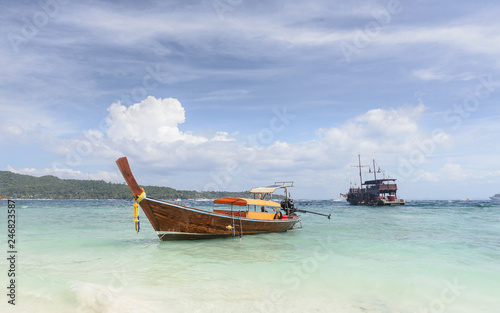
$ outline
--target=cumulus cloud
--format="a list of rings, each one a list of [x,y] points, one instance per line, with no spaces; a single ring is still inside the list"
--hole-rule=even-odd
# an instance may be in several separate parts
[[[173,170],[190,170],[221,171],[231,172],[226,168],[235,166],[248,172],[277,173],[294,169],[296,176],[311,170],[327,170],[349,162],[360,152],[370,157],[382,156],[389,158],[394,163],[397,159],[409,154],[418,148],[418,143],[432,137],[419,127],[418,122],[426,108],[423,104],[386,109],[374,109],[351,119],[340,126],[317,130],[317,139],[311,141],[290,143],[277,140],[265,144],[245,138],[232,138],[227,132],[218,131],[212,139],[180,131],[178,126],[186,121],[184,109],[179,101],[171,98],[159,99],[151,97],[129,107],[116,103],[110,106],[108,119],[107,142],[116,151],[138,158],[144,162],[150,162],[156,166]],[[275,133],[272,138],[279,138],[279,134]],[[332,163],[333,157],[337,161]]]
[[[235,141],[235,139],[229,137],[229,133],[225,132],[216,132],[215,136],[210,140],[215,141]]]
[[[461,164],[451,163],[446,163],[440,168],[434,171],[418,170],[413,180],[415,182],[421,181],[434,182],[446,182],[450,183],[461,182],[472,182],[477,183],[484,182],[484,180],[492,179],[496,178],[500,175],[500,171],[489,171],[465,168]]]
[[[119,102],[112,104],[108,109],[109,114],[107,120],[108,125],[107,136],[114,141],[127,140],[144,141],[158,143],[170,143],[178,141],[182,141],[195,144],[207,141],[206,138],[179,131],[179,125],[185,122],[185,111],[178,99],[168,98],[163,99],[150,96],[146,99],[127,108]]]
[[[347,121],[342,126],[318,130],[318,135],[323,141],[341,151],[353,152],[362,150],[366,153],[376,153],[387,152],[392,153],[396,151],[404,152],[410,150],[412,146],[408,139],[412,139],[423,135],[418,125],[419,120],[426,107],[422,104],[415,106],[405,106],[397,108],[385,109],[372,109],[365,113]]]
[[[64,178],[77,178],[88,179],[88,174],[80,170],[80,164],[106,162],[126,154],[140,168],[149,172],[147,184],[169,184],[177,188],[210,189],[228,190],[249,188],[248,183],[262,184],[274,179],[296,179],[309,183],[312,187],[338,185],[339,190],[349,174],[349,167],[360,151],[364,156],[383,159],[390,169],[396,168],[398,159],[419,150],[418,143],[434,137],[419,126],[419,122],[426,109],[423,104],[384,109],[378,108],[352,118],[340,125],[317,130],[315,139],[302,142],[286,142],[280,139],[280,133],[292,124],[285,123],[271,131],[273,140],[262,142],[258,140],[259,134],[243,139],[237,133],[232,134],[218,129],[212,137],[197,135],[179,129],[186,119],[184,107],[177,99],[169,98],[162,99],[150,96],[140,102],[129,106],[114,102],[108,109],[107,128],[89,130],[78,138],[53,142],[61,154],[66,156],[66,164],[40,170],[27,168],[17,170],[10,168],[14,172],[39,176],[44,175],[53,175]],[[91,178],[118,181],[122,180],[117,173],[103,172],[91,174]],[[440,139],[447,140],[448,135],[443,133]],[[331,182],[333,176],[337,182]]]
[[[253,147],[257,156],[253,158],[241,158],[237,161],[246,168],[254,169],[253,173],[265,173],[280,176],[286,173],[293,173],[294,177],[305,179],[316,177],[316,183],[325,184],[332,184],[331,177],[345,177],[349,175],[349,168],[359,152],[367,158],[382,158],[393,174],[397,174],[399,160],[409,156],[415,151],[420,151],[422,143],[427,144],[428,141],[437,142],[443,142],[449,139],[449,135],[443,132],[433,134],[418,126],[425,109],[423,103],[415,106],[406,105],[398,108],[382,109],[374,109],[349,120],[339,126],[318,130],[316,139],[304,142],[290,142],[276,141],[264,147]],[[437,149],[427,152],[424,158],[433,154]],[[329,173],[328,175],[318,175],[319,170],[322,174]],[[340,169],[343,174],[338,175]],[[418,160],[422,163],[426,160]]]
[[[171,172],[176,171],[191,171],[222,167],[231,159],[236,157],[239,145],[233,137],[237,133],[233,134],[222,131],[216,131],[212,137],[196,135],[188,131],[181,131],[180,127],[185,121],[185,111],[179,100],[172,98],[161,99],[149,95],[145,100],[127,107],[118,102],[113,104],[108,108],[107,129],[100,130],[90,130],[85,137],[80,140],[80,147],[84,141],[91,146],[94,156],[107,157],[125,155],[139,160],[141,163]],[[78,143],[72,145],[78,146]]]
[[[450,135],[442,131],[428,130],[421,125],[426,107],[422,104],[383,109],[379,108],[370,110],[365,113],[352,118],[340,125],[326,129],[317,130],[317,137],[311,141],[290,143],[277,141],[263,148],[258,151],[258,160],[248,162],[248,168],[256,169],[251,174],[258,175],[271,175],[285,179],[292,177],[306,185],[301,188],[312,194],[317,194],[319,189],[345,191],[355,172],[351,166],[357,163],[357,154],[361,153],[363,163],[372,158],[376,159],[378,164],[385,170],[386,177],[397,178],[406,178],[407,171],[400,170],[402,160],[407,162],[412,168],[412,175],[426,163],[428,159],[440,152],[444,144],[450,141]],[[414,154],[418,154],[418,160],[414,160]]]

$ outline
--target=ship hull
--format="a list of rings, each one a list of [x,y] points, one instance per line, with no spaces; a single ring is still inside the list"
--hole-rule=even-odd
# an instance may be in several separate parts
[[[385,201],[369,202],[349,201],[348,202],[349,204],[354,205],[358,205],[377,206],[398,205],[405,205],[405,200],[401,199],[397,199],[397,201]]]
[[[364,205],[375,206],[398,205],[405,205],[405,200],[397,198],[387,199],[389,198],[381,198],[378,194],[356,193],[347,193],[346,199],[350,205]]]

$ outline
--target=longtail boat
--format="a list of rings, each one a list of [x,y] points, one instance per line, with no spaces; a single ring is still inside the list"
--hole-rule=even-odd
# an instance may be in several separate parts
[[[295,228],[296,224],[301,222],[300,218],[295,212],[299,211],[295,206],[292,199],[287,196],[287,188],[294,186],[287,184],[255,188],[250,191],[254,194],[254,199],[246,198],[227,197],[215,200],[213,212],[148,197],[143,189],[137,183],[131,171],[127,158],[123,157],[116,161],[118,166],[136,201],[140,206],[159,237],[161,241],[203,239],[240,236],[250,234],[256,234],[276,232],[283,232]],[[265,198],[276,190],[281,188],[285,189],[285,198],[279,203]],[[226,205],[226,208],[215,208],[215,204]],[[139,231],[137,212],[136,213],[136,230]]]

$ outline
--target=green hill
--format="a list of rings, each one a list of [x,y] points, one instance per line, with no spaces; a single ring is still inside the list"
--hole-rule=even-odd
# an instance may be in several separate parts
[[[101,180],[89,180],[61,179],[54,176],[49,176],[37,177],[19,174],[7,171],[0,171],[0,194],[4,199],[8,198],[15,199],[132,199],[132,195],[128,186],[124,184],[108,183]],[[143,186],[148,194],[155,198],[162,199],[214,199],[227,196],[240,197],[248,197],[248,192],[208,192],[200,192],[192,190],[177,190],[169,187],[147,186]]]

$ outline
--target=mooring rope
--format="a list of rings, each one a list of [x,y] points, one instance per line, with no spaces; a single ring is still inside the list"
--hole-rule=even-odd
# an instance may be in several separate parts
[[[146,198],[146,194],[143,188],[141,188],[142,192],[135,200],[135,201],[133,205],[134,209],[134,217],[135,227],[137,234],[139,233],[140,229],[140,225],[139,210],[138,210],[140,202]]]

